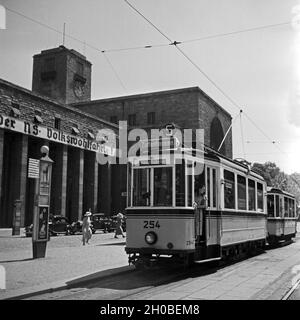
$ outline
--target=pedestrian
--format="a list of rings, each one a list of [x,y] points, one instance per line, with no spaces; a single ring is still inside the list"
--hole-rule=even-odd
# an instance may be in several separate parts
[[[90,211],[87,211],[84,216],[83,218],[82,227],[82,241],[84,246],[86,242],[88,245],[90,240],[92,236],[91,224],[91,220],[90,218],[92,214]]]
[[[123,229],[122,226],[123,218],[124,218],[123,214],[119,212],[117,215],[117,218],[116,229],[114,238],[119,238],[116,236],[121,235],[122,235],[123,239],[125,236],[123,233]]]

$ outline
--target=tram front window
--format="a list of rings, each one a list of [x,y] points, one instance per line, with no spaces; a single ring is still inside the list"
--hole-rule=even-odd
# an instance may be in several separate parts
[[[133,206],[150,206],[150,169],[134,169],[133,172]]]
[[[154,206],[172,206],[172,168],[170,167],[163,167],[161,168],[155,168],[154,171]]]

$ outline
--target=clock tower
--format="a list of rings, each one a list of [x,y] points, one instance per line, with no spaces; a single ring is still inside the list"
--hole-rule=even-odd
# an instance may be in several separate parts
[[[91,63],[81,54],[73,49],[69,49],[63,46],[58,46],[60,47],[43,51],[39,54],[33,56],[33,68],[32,91],[48,97],[61,103],[67,104],[91,100]]]

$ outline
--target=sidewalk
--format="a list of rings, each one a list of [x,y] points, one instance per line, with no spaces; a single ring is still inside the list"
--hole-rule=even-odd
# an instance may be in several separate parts
[[[23,231],[20,236],[11,236],[11,229],[0,229],[0,265],[4,266],[6,271],[6,290],[0,290],[0,299],[6,299],[34,292],[41,291],[45,292],[55,288],[64,288],[68,285],[101,277],[117,272],[121,272],[129,269],[128,262],[128,258],[124,250],[125,243],[124,239],[114,239],[114,233],[104,234],[98,231],[93,237],[90,245],[82,246],[81,239],[81,235],[51,237],[51,239],[47,244],[46,258],[32,259],[32,238],[26,238]]]

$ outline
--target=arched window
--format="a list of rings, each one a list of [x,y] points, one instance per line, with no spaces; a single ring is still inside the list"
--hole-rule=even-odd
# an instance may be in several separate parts
[[[223,139],[224,135],[223,129],[220,121],[218,117],[217,116],[212,120],[210,128],[210,147],[216,150],[218,150],[219,147]],[[225,147],[225,142],[226,142],[225,140],[219,152],[225,155],[226,154]]]

